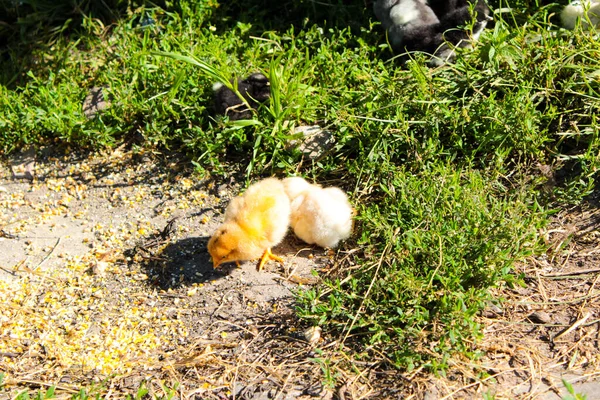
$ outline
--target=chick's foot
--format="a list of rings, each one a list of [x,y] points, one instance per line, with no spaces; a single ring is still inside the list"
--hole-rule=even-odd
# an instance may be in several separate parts
[[[258,265],[257,270],[260,271],[262,270],[267,261],[272,260],[277,261],[283,265],[284,259],[280,257],[275,255],[272,253],[270,248],[269,248],[267,249],[266,249]]]

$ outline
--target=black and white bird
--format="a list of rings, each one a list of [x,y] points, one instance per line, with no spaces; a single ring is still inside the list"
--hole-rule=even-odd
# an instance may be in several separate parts
[[[226,115],[232,120],[248,119],[252,117],[252,111],[236,93],[221,83],[215,83],[213,86],[215,106],[216,113]],[[270,83],[267,77],[261,73],[254,73],[244,79],[237,80],[237,89],[252,109],[256,109],[259,104],[268,102],[270,98]]]
[[[427,2],[423,0],[377,0],[374,4],[374,13],[388,32],[388,37],[393,50],[399,52],[423,52],[434,55],[429,64],[440,65],[453,59],[455,46],[464,47],[469,45],[472,39],[477,39],[491,18],[489,9],[483,0],[466,0],[431,0]],[[475,13],[475,21],[472,32],[465,31],[464,26],[473,20],[469,9],[473,6]]]
[[[391,45],[394,50],[398,50],[404,47],[412,48],[417,46],[416,50],[426,51],[430,46],[428,45],[436,39],[432,37],[436,35],[435,28],[439,22],[438,18],[429,6],[423,0],[377,0],[374,5],[374,11],[377,17],[382,23],[383,27],[388,30],[388,37]]]
[[[431,0],[430,5],[435,12],[440,12],[440,24],[439,31],[443,32],[443,38],[445,42],[439,47],[431,64],[440,65],[447,61],[451,61],[454,57],[454,47],[471,47],[473,41],[477,41],[491,19],[489,8],[483,0],[478,0],[474,2],[473,7],[475,14],[475,19],[471,33],[465,30],[464,25],[469,23],[472,19],[470,10],[472,5],[468,0],[453,0],[447,1],[435,0]]]
[[[600,28],[600,0],[576,0],[565,6],[561,12],[560,16],[562,25],[564,28],[572,30],[576,27],[578,19],[580,22],[583,29],[595,29]]]

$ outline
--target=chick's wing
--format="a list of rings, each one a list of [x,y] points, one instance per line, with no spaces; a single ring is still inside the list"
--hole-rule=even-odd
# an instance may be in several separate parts
[[[248,196],[243,198],[241,204],[236,205],[237,212],[234,218],[237,223],[249,236],[258,237],[265,237],[273,223],[271,212],[276,203],[276,197],[267,193],[260,196]]]

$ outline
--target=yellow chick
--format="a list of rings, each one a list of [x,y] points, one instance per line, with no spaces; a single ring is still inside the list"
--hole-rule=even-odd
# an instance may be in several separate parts
[[[332,248],[336,247],[340,241],[346,239],[351,235],[353,210],[345,193],[340,189],[335,187],[323,188],[318,185],[311,184],[300,177],[284,178],[283,183],[291,203],[291,226],[297,236],[307,243]]]
[[[282,258],[272,254],[271,248],[281,242],[287,233],[290,221],[290,203],[281,180],[274,178],[269,178],[251,185],[242,196],[237,197],[232,200],[226,209],[224,222],[213,235],[208,243],[208,249],[213,261],[214,269],[223,263],[256,259],[260,257],[258,268],[259,272],[269,259],[283,262]]]

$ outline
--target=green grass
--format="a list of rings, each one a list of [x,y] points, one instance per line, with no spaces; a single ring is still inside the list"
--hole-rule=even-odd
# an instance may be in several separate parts
[[[160,381],[159,386],[162,393],[158,393],[154,392],[150,394],[150,392],[146,386],[145,382],[142,382],[135,393],[126,395],[126,400],[140,400],[146,398],[150,398],[154,400],[170,400],[174,398],[177,393],[179,385],[176,383],[171,387],[165,385]],[[23,390],[13,397],[14,400],[41,400],[58,398],[56,396],[57,386],[50,386],[46,389],[39,389],[32,392],[29,390]],[[97,400],[102,398],[102,393],[106,390],[100,385],[93,385],[89,390],[82,389],[78,392],[71,395],[70,400]],[[4,387],[5,374],[0,372],[0,390]]]
[[[173,389],[160,385],[163,393],[161,394],[154,393],[150,394],[143,382],[134,394],[127,394],[124,398],[128,400],[140,400],[149,398],[155,400],[170,400],[174,398],[177,393],[177,385],[175,385]],[[51,386],[47,389],[40,389],[33,391],[27,390],[23,390],[13,397],[14,400],[40,400],[53,399],[57,398],[56,392],[58,387],[54,386]],[[102,398],[103,390],[99,388],[88,391],[82,389],[78,392],[70,396],[70,400],[98,400]],[[64,396],[59,397],[64,399]]]
[[[400,367],[411,369],[423,365],[437,371],[446,369],[448,358],[456,352],[474,357],[472,340],[482,335],[474,317],[490,299],[489,288],[501,282],[518,283],[518,278],[510,274],[514,261],[527,257],[540,248],[537,243],[537,233],[543,221],[528,193],[507,190],[486,174],[468,169],[461,170],[449,165],[433,165],[415,174],[401,167],[388,166],[385,174],[373,188],[377,194],[376,206],[360,206],[359,219],[362,233],[357,246],[362,249],[363,268],[356,273],[328,283],[322,287],[301,293],[300,315],[318,325],[328,324],[343,332],[343,337],[354,336],[362,337]]]
[[[109,147],[131,139],[135,146],[184,151],[197,169],[225,175],[233,169],[245,171],[249,178],[296,173],[302,154],[286,145],[295,126],[319,123],[333,132],[337,141],[333,153],[316,163],[304,164],[300,172],[316,180],[345,179],[359,213],[355,238],[357,271],[299,294],[298,315],[339,335],[354,346],[356,358],[369,353],[382,355],[399,368],[425,367],[442,373],[456,354],[477,358],[476,340],[483,334],[473,318],[489,299],[489,287],[520,283],[510,267],[542,248],[537,235],[547,221],[549,208],[580,201],[593,190],[600,160],[599,120],[600,96],[600,44],[588,31],[565,31],[553,24],[558,5],[540,6],[535,2],[498,3],[494,6],[513,6],[513,13],[502,13],[473,50],[460,50],[456,64],[430,70],[421,56],[401,68],[393,59],[380,28],[362,2],[343,8],[340,1],[317,7],[314,2],[227,2],[182,1],[168,7],[132,8],[110,27],[97,18],[84,17],[79,25],[59,25],[39,42],[27,35],[11,39],[0,64],[0,148],[9,153],[29,143],[62,143],[94,149]],[[212,83],[262,70],[272,80],[273,102],[259,109],[250,122],[232,122],[211,115]],[[104,86],[113,105],[89,121],[80,107],[90,87]],[[551,193],[542,189],[545,178],[538,171],[539,164],[552,166],[557,183]],[[330,364],[322,359],[321,366],[330,372]]]

